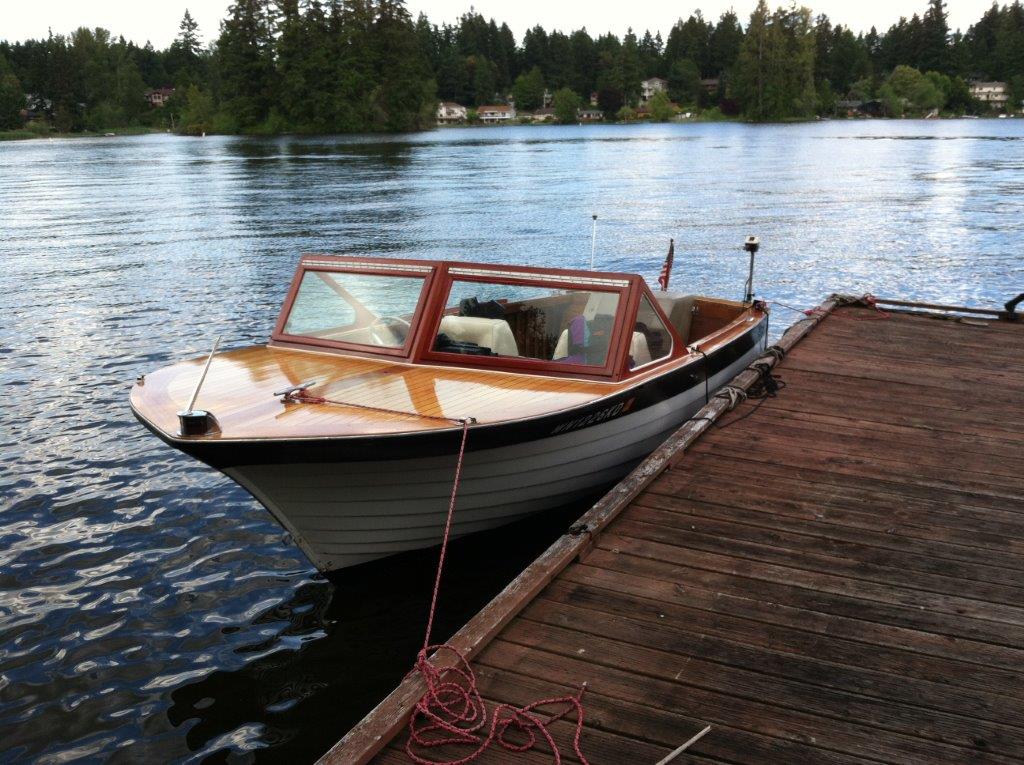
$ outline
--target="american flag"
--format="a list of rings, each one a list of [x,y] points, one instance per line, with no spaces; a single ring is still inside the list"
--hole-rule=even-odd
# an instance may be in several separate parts
[[[674,259],[674,239],[670,239],[670,245],[668,253],[659,275],[658,282],[662,291],[667,291],[668,289],[671,271]]]

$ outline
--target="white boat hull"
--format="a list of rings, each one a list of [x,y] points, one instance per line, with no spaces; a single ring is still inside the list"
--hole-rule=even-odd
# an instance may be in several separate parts
[[[286,462],[229,466],[222,470],[256,497],[292,535],[299,546],[320,571],[335,570],[409,550],[440,544],[454,476],[455,456],[447,455],[359,462]],[[495,528],[537,512],[559,507],[593,494],[623,477],[705,403],[705,384],[701,383],[655,404],[594,425],[522,443],[467,452],[452,526],[452,538]],[[712,392],[729,381],[760,353],[756,346],[712,377],[707,388]]]

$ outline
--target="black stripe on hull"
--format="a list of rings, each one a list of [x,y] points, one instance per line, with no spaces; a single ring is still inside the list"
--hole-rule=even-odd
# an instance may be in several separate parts
[[[697,387],[729,367],[764,341],[767,329],[767,322],[761,318],[753,327],[727,345],[695,361],[660,375],[610,397],[573,409],[529,420],[471,427],[467,451],[487,450],[532,441],[597,425],[627,413],[636,412]],[[184,441],[170,438],[139,417],[144,425],[168,444],[219,470],[241,465],[380,461],[429,455],[442,456],[457,454],[460,441],[457,429],[330,439],[270,439],[262,441]]]

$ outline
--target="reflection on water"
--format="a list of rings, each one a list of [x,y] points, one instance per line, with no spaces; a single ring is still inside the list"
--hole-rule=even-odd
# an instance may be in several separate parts
[[[757,278],[761,293],[793,305],[810,305],[834,289],[992,306],[1020,291],[1024,276],[1019,252],[1024,222],[1024,121],[836,122],[797,126],[681,125],[453,129],[409,136],[281,139],[140,137],[0,143],[0,381],[7,396],[0,425],[0,760],[301,760],[320,753],[402,677],[419,642],[433,559],[431,550],[344,574],[334,582],[319,578],[268,515],[231,483],[159,443],[134,422],[127,408],[127,388],[137,374],[207,350],[214,335],[224,332],[226,348],[265,341],[300,252],[321,251],[582,267],[590,260],[590,214],[598,214],[597,262],[604,268],[656,277],[670,237],[676,238],[676,288],[739,297],[746,271],[739,243],[750,232],[763,238]],[[559,532],[573,512],[508,533],[462,541],[445,582],[441,633],[448,633]]]

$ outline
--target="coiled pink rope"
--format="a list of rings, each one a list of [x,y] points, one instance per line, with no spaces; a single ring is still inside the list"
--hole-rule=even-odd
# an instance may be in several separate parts
[[[478,689],[475,675],[466,659],[451,645],[430,643],[451,528],[462,471],[470,420],[462,420],[462,436],[422,649],[418,653],[414,667],[424,680],[427,690],[414,706],[409,722],[409,734],[404,751],[416,765],[464,765],[478,759],[495,741],[508,752],[527,752],[543,739],[552,750],[555,765],[562,765],[561,753],[548,728],[575,710],[576,722],[572,749],[583,765],[589,765],[580,748],[584,717],[582,698],[586,685],[582,686],[578,694],[539,700],[522,707],[506,704],[499,704],[490,715]],[[456,759],[436,759],[428,757],[423,750],[459,745],[474,748],[469,753]],[[429,656],[451,651],[456,659],[455,666],[441,670],[431,662]],[[537,712],[542,707],[561,704],[565,708],[543,719]],[[513,737],[516,732],[520,741]]]

